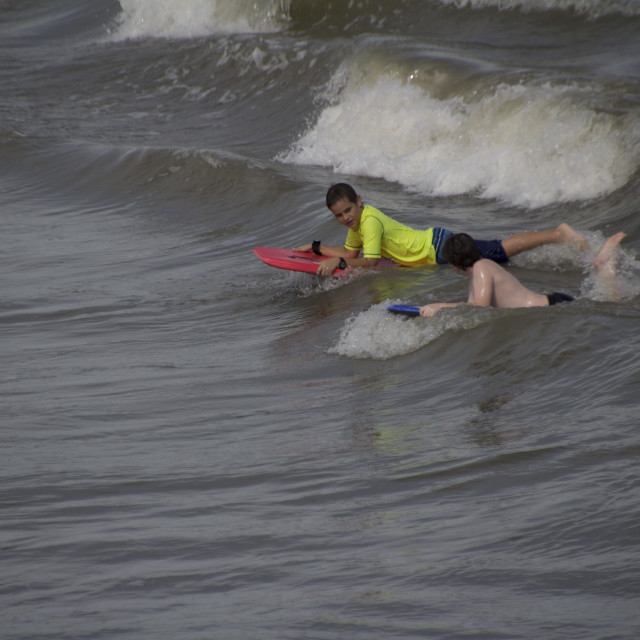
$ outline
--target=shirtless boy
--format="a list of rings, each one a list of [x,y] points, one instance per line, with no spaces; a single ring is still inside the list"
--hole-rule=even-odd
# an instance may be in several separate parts
[[[337,268],[354,267],[374,268],[382,256],[404,266],[416,266],[445,264],[446,260],[442,254],[443,242],[453,233],[443,228],[437,227],[424,230],[416,230],[401,223],[368,205],[364,205],[361,198],[349,184],[339,183],[330,187],[326,196],[326,203],[338,222],[349,228],[344,246],[328,246],[317,241],[297,247],[297,251],[310,251],[332,257],[319,265],[317,275],[328,276]],[[565,223],[552,230],[519,233],[502,241],[496,240],[488,241],[476,240],[483,257],[499,262],[508,262],[509,258],[521,252],[552,243],[565,243],[574,245],[585,251],[588,245],[586,239]]]
[[[442,309],[464,305],[489,306],[501,308],[514,308],[552,305],[561,302],[574,300],[571,296],[561,293],[554,293],[546,295],[534,293],[519,282],[515,277],[493,261],[484,259],[475,241],[466,234],[454,234],[445,241],[442,251],[445,258],[457,273],[469,276],[469,290],[467,302],[449,303],[433,303],[420,307],[420,316],[430,317]],[[604,279],[611,279],[614,275],[614,270],[617,246],[626,234],[620,232],[607,240],[594,260],[594,264]]]

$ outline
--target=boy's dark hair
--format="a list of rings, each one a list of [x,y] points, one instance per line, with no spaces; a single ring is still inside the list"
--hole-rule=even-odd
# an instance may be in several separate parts
[[[442,255],[449,264],[464,270],[470,267],[483,257],[475,241],[468,234],[462,233],[450,235],[445,241],[442,248]]]
[[[349,184],[343,183],[336,183],[329,188],[326,195],[326,205],[330,209],[333,205],[341,200],[345,199],[353,203],[357,203],[357,195],[354,189]]]

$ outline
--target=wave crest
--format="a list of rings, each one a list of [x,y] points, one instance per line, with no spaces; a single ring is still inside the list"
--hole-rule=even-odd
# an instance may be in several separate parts
[[[513,205],[535,208],[553,203],[586,200],[609,194],[624,185],[638,168],[640,153],[640,125],[637,114],[616,114],[602,111],[591,104],[597,91],[569,85],[535,84],[500,85],[496,88],[463,98],[436,99],[429,91],[387,75],[372,83],[346,84],[335,101],[321,112],[316,122],[281,159],[287,162],[328,166],[340,173],[382,178],[400,183],[417,192],[439,196],[470,194],[497,199]]]
[[[228,33],[255,33],[279,31],[288,19],[290,0],[183,0],[177,4],[174,0],[120,0],[122,11],[117,20],[118,25],[113,37],[117,40],[132,39],[148,37],[181,38],[189,38]]]

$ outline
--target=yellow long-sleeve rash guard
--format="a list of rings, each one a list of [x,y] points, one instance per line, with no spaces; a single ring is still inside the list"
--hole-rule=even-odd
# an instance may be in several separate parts
[[[436,264],[436,254],[432,243],[433,235],[433,229],[417,230],[400,223],[369,205],[365,205],[361,217],[359,226],[357,230],[349,230],[345,243],[345,249],[362,252],[363,257],[377,259],[385,257],[403,266],[416,266]]]

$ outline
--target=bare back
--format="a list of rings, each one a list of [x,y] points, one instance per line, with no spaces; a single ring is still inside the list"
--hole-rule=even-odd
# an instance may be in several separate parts
[[[484,306],[491,306],[501,308],[513,308],[539,306],[549,306],[547,295],[537,294],[527,288],[512,275],[496,263],[487,259],[480,259],[469,269],[470,275],[468,304]]]

